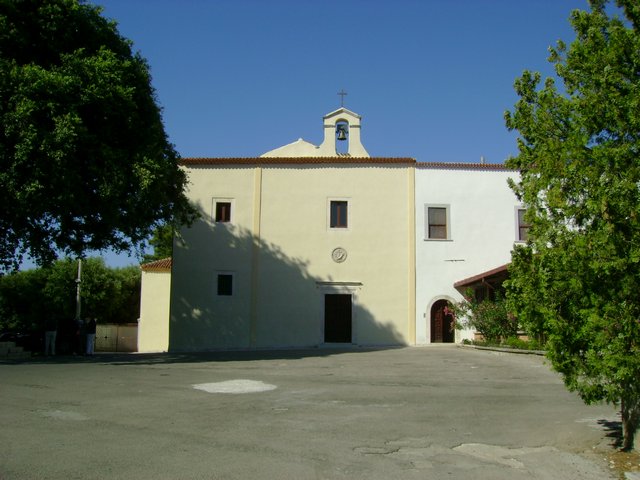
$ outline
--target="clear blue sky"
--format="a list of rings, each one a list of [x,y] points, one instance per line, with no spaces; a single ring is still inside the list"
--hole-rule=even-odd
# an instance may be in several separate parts
[[[372,156],[408,156],[423,161],[478,161],[483,154],[489,162],[501,162],[516,152],[514,136],[504,128],[503,113],[517,101],[512,82],[525,68],[550,73],[547,48],[559,39],[570,41],[574,36],[567,19],[574,8],[587,8],[587,0],[295,0],[93,0],[104,7],[104,15],[117,21],[120,31],[149,62],[169,137],[182,156],[256,156],[301,137],[315,144],[321,143],[322,116],[340,106],[339,89],[346,89],[345,106],[363,116],[363,143]]]
[[[527,68],[551,75],[547,48],[561,38],[568,43],[575,37],[568,21],[571,10],[588,8],[587,0],[269,0],[92,0],[104,8],[103,15],[117,21],[119,30],[149,62],[169,138],[182,156],[255,156],[301,138],[318,145],[322,139],[322,116],[340,106],[339,90],[346,89],[345,106],[363,116],[362,142],[372,156],[411,156],[419,161],[478,162],[482,155],[489,162],[501,162],[516,153],[515,134],[506,130],[502,115],[517,102],[512,83]],[[135,259],[107,254],[107,261],[112,267],[135,263]]]

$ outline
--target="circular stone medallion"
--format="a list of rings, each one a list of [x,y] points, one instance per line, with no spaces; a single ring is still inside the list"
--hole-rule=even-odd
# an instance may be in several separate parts
[[[332,251],[331,256],[333,260],[337,263],[341,263],[345,261],[347,257],[347,252],[344,248],[340,247],[337,247]]]

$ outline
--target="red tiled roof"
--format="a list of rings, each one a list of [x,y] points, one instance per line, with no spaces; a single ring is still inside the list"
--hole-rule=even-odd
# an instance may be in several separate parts
[[[181,159],[180,164],[186,166],[213,166],[236,165],[270,165],[337,164],[412,164],[417,168],[430,169],[442,169],[465,170],[514,171],[501,163],[475,163],[453,162],[418,162],[414,159],[409,157],[360,157],[339,156],[335,157],[190,157]]]
[[[427,169],[431,168],[436,169],[468,170],[492,170],[515,171],[515,169],[510,168],[501,163],[475,163],[453,162],[416,162],[416,168],[423,168]]]
[[[208,157],[182,158],[179,164],[187,166],[245,165],[285,165],[290,164],[294,165],[303,164],[416,164],[416,159],[405,157],[360,157],[340,156],[338,157],[248,157],[212,158]]]
[[[172,264],[172,258],[170,257],[168,258],[162,259],[143,264],[140,266],[141,270],[146,271],[170,271]]]
[[[466,287],[478,282],[482,281],[484,279],[506,273],[510,264],[506,264],[499,267],[493,269],[473,276],[459,281],[454,283],[454,288],[458,289],[462,287]]]

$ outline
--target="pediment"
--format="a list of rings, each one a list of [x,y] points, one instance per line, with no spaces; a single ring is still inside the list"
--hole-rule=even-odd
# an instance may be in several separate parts
[[[325,115],[323,118],[325,120],[340,116],[345,116],[354,118],[358,120],[361,120],[361,116],[347,109],[347,108],[342,107],[338,109]]]

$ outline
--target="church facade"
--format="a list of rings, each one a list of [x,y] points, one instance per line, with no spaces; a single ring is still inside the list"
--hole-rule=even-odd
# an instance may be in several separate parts
[[[187,158],[182,161],[190,181],[188,195],[202,215],[190,228],[183,228],[175,240],[170,275],[162,276],[169,285],[168,318],[158,318],[157,299],[143,299],[140,324],[141,332],[154,330],[154,325],[168,325],[166,340],[146,342],[142,334],[140,351],[189,351],[357,345],[364,346],[410,345],[461,340],[474,332],[452,331],[446,303],[461,300],[453,283],[508,262],[517,230],[518,204],[506,181],[516,173],[496,164],[448,164],[420,163],[411,158],[371,158],[361,142],[361,117],[343,107],[323,117],[324,141],[318,147],[302,139],[254,158]],[[348,141],[345,153],[337,153],[340,140]],[[145,305],[155,305],[156,313],[145,310]]]

